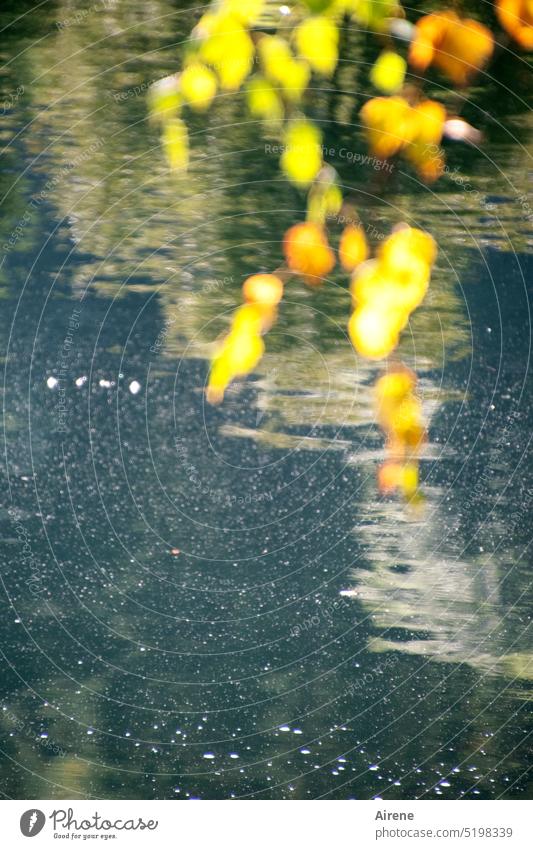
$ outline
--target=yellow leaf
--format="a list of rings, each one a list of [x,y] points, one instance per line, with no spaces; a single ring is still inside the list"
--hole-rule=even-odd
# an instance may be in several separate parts
[[[149,88],[148,99],[151,120],[156,121],[162,121],[178,113],[182,100],[180,92],[179,80],[177,75],[170,75],[156,82]]]
[[[197,62],[193,62],[186,66],[180,77],[180,88],[185,101],[194,109],[201,111],[205,110],[210,106],[212,101],[216,94],[217,88],[217,80],[215,75],[211,70],[201,63]]]
[[[262,326],[262,316],[260,308],[255,304],[246,303],[237,309],[233,317],[231,333],[236,333],[245,332],[253,335],[257,335],[261,332]]]
[[[162,139],[165,153],[169,167],[173,170],[184,169],[187,167],[189,159],[188,134],[186,126],[182,120],[177,118],[173,118],[166,121],[163,128]]]
[[[382,244],[379,254],[384,263],[392,270],[409,265],[413,256],[430,265],[435,261],[437,253],[437,247],[434,239],[430,234],[419,229],[407,226],[403,226],[393,232]]]
[[[419,74],[425,72],[428,66],[433,64],[456,85],[463,86],[469,83],[473,75],[485,66],[494,51],[494,39],[491,32],[487,27],[475,20],[459,18],[453,10],[449,9],[432,13],[421,18],[416,22],[415,35],[411,42],[409,52],[409,62]]]
[[[310,77],[310,69],[308,63],[304,60],[294,59],[293,57],[283,68],[283,72],[281,82],[286,98],[292,102],[300,102],[303,93],[307,87]]]
[[[323,278],[331,272],[335,265],[335,256],[329,245],[324,229],[312,221],[306,221],[292,226],[285,234],[283,245],[284,252],[289,269],[294,272],[303,275],[306,282],[312,286],[320,285]]]
[[[259,18],[265,6],[265,0],[223,0],[222,9],[222,13],[227,13],[238,19],[244,24],[249,26],[255,23]]]
[[[264,342],[260,336],[245,332],[241,332],[236,334],[231,334],[228,340],[228,345],[226,353],[231,371],[234,376],[243,376],[249,373],[257,364],[260,360],[264,352]]]
[[[413,109],[404,98],[397,96],[390,97],[379,97],[369,100],[362,108],[360,114],[366,129],[367,136],[371,150],[378,158],[385,159],[394,155],[414,139],[416,128],[413,118]]]
[[[335,69],[338,59],[338,46],[339,34],[337,26],[330,18],[319,15],[307,18],[298,27],[295,34],[298,51],[301,57],[307,60],[313,70],[326,76],[331,75]]]
[[[247,98],[249,111],[254,116],[273,121],[279,120],[283,117],[284,111],[283,103],[277,91],[271,83],[265,78],[261,76],[255,76],[249,83],[247,89]]]
[[[303,60],[294,58],[289,45],[285,39],[279,36],[271,36],[265,35],[259,40],[258,51],[265,74],[269,79],[279,83],[287,99],[293,102],[298,102],[308,84],[310,76],[309,64]]]
[[[281,166],[290,181],[303,188],[309,186],[319,173],[322,163],[321,141],[322,139],[320,131],[310,121],[300,120],[292,124],[287,131],[284,140],[284,151],[281,158]]]
[[[403,468],[401,485],[403,494],[405,498],[410,498],[416,494],[419,484],[418,463],[414,462],[408,462]]]
[[[344,269],[348,271],[352,271],[367,259],[369,251],[365,233],[361,226],[348,225],[345,229],[342,235],[339,247],[339,258]]]
[[[242,307],[236,312],[233,322],[231,331],[224,341],[221,348],[213,360],[207,390],[207,398],[210,403],[219,403],[223,399],[225,390],[229,383],[236,377],[245,375],[253,370],[263,355],[265,346],[259,333],[261,322],[261,313],[255,305],[248,304]]]
[[[279,36],[264,35],[260,39],[258,46],[258,53],[264,68],[265,72],[270,77],[281,82],[281,78],[284,65],[293,58],[289,45],[286,40]]]
[[[360,265],[356,270],[352,278],[350,286],[354,306],[359,306],[369,303],[376,298],[382,278],[380,266],[378,260],[368,260]]]
[[[340,211],[343,201],[342,191],[338,185],[334,183],[324,188],[319,185],[314,186],[310,191],[308,196],[307,213],[307,220],[316,223],[320,225],[324,225],[328,217],[337,215]]]
[[[428,146],[437,145],[441,141],[446,119],[446,110],[442,104],[432,100],[426,99],[414,107],[415,119],[417,123],[417,132],[416,137],[417,141]]]
[[[378,405],[378,415],[380,419],[386,419],[390,418],[390,412],[394,407],[400,403],[413,391],[415,384],[415,377],[412,372],[405,368],[404,369],[394,370],[387,374],[382,376],[377,382],[375,388],[375,392]]]
[[[277,306],[283,295],[284,288],[282,280],[277,275],[266,273],[259,273],[251,276],[246,279],[243,285],[243,294],[245,301],[258,307],[261,312],[267,311]]]
[[[229,91],[238,89],[251,70],[255,48],[249,34],[238,19],[233,16],[224,16],[218,15],[210,24],[207,36],[200,46],[200,52],[201,58],[215,69],[220,81],[221,88]]]
[[[407,65],[405,60],[396,52],[387,50],[382,52],[376,61],[370,72],[370,79],[373,85],[381,91],[387,94],[393,94],[399,91],[402,87],[404,82]]]
[[[396,314],[387,312],[383,312],[373,305],[361,307],[355,310],[349,322],[348,329],[352,343],[358,352],[367,358],[380,359],[387,357],[397,345],[399,340],[399,329]]]
[[[336,215],[341,211],[343,200],[342,189],[336,184],[332,184],[326,191],[324,195],[324,200],[326,208],[326,217]]]
[[[529,50],[533,50],[533,9],[530,0],[497,0],[496,5],[496,13],[501,24],[505,29],[523,49]]]

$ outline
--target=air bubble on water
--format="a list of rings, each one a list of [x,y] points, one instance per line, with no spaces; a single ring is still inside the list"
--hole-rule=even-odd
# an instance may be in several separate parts
[[[88,377],[84,375],[79,377],[75,380],[75,383],[76,387],[80,388],[81,387],[87,382],[88,378]]]
[[[203,758],[209,760],[211,760],[215,758],[215,756],[213,753],[209,752],[203,754]]]
[[[238,759],[240,756],[236,753],[230,753],[229,756],[232,759]]]
[[[279,730],[283,732],[288,732],[291,730],[289,726],[285,725],[279,727]]]
[[[56,378],[52,376],[48,377],[46,382],[49,389],[53,389],[57,387],[59,382],[57,378]]]
[[[129,385],[129,389],[130,393],[134,395],[138,394],[141,389],[141,385],[137,380],[133,380]]]

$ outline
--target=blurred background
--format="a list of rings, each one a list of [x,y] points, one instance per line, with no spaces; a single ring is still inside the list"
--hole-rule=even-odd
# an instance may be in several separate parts
[[[268,145],[278,141],[248,116],[241,96],[221,94],[207,116],[191,117],[191,166],[187,174],[171,175],[161,153],[158,130],[147,121],[146,93],[151,82],[179,69],[185,39],[201,13],[193,4],[156,0],[106,0],[33,3],[4,0],[0,14],[0,190],[0,275],[4,421],[0,751],[0,789],[5,797],[30,798],[530,798],[532,680],[530,518],[532,508],[530,358],[532,97],[530,60],[504,44],[467,96],[445,89],[436,77],[426,90],[484,133],[480,149],[448,144],[446,175],[429,189],[401,162],[387,173],[362,162],[367,152],[358,117],[379,45],[354,25],[343,30],[342,60],[331,83],[315,85],[307,108],[324,133],[330,160],[375,245],[400,220],[430,230],[440,246],[430,292],[403,335],[400,357],[417,371],[430,438],[420,467],[425,503],[417,511],[377,493],[375,470],[385,454],[370,395],[379,368],[357,357],[346,334],[350,297],[342,272],[316,292],[292,282],[262,361],[253,376],[233,386],[220,408],[205,406],[204,389],[214,340],[226,331],[246,276],[280,265],[282,232],[304,216],[305,198],[286,182]],[[465,3],[463,9],[495,26],[491,4]]]

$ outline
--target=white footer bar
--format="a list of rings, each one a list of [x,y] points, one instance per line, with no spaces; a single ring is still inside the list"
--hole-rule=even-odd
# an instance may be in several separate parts
[[[214,849],[228,845],[233,849],[283,849],[293,847],[308,849],[326,849],[331,846],[365,849],[372,846],[417,849],[443,849],[447,847],[507,847],[511,849],[531,849],[533,842],[532,825],[533,803],[529,801],[454,801],[440,800],[404,802],[352,801],[173,801],[118,800],[92,801],[1,801],[2,844],[7,847],[25,846],[42,847],[68,845],[132,847],[186,847],[192,849]]]

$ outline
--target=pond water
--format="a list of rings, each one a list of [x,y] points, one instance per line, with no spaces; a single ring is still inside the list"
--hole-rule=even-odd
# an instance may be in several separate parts
[[[303,215],[304,199],[282,179],[261,127],[248,119],[240,97],[221,97],[208,116],[193,119],[191,172],[170,177],[145,110],[147,84],[178,67],[184,39],[198,15],[190,7],[165,0],[95,3],[49,2],[37,7],[19,0],[3,4],[0,88],[2,161],[0,222],[4,423],[0,745],[2,794],[17,798],[531,798],[531,710],[533,667],[530,542],[533,495],[530,454],[531,230],[527,194],[531,169],[531,67],[504,49],[466,101],[432,81],[429,92],[457,108],[486,134],[480,150],[448,145],[449,172],[430,190],[399,165],[389,174],[362,163],[365,148],[357,119],[375,46],[352,28],[344,33],[346,56],[332,85],[315,89],[310,107],[327,138],[328,155],[375,242],[400,219],[429,228],[440,245],[430,295],[404,335],[400,356],[417,371],[430,435],[420,470],[425,503],[416,510],[377,493],[375,474],[384,446],[372,412],[371,387],[380,369],[358,359],[345,334],[350,299],[341,273],[318,292],[293,284],[258,371],[231,389],[222,407],[207,407],[203,393],[212,343],[226,327],[246,275],[279,266],[281,233]]]

